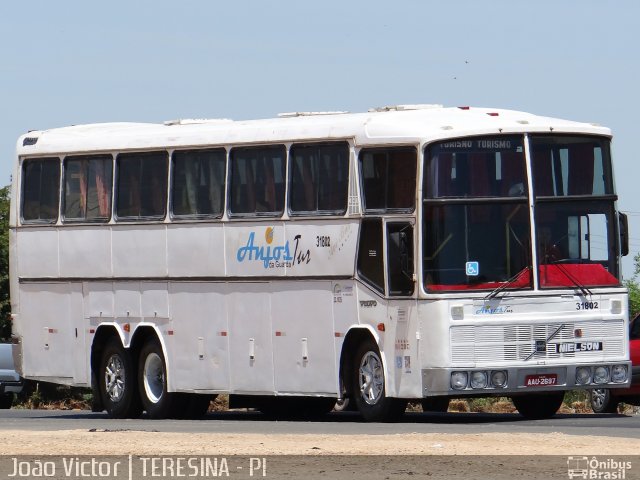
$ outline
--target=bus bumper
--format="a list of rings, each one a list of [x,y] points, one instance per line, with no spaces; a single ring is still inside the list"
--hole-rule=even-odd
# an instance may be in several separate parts
[[[602,388],[629,388],[632,373],[631,361],[590,363],[555,366],[488,367],[484,368],[434,368],[422,370],[422,397],[437,396],[507,396],[516,393]],[[622,379],[621,370],[625,371]]]

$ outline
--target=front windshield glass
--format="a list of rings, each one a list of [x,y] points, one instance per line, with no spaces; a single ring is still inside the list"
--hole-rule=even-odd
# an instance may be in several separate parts
[[[531,147],[536,219],[536,242],[539,267],[540,286],[552,288],[563,287],[569,288],[614,285],[619,285],[614,204],[616,199],[613,190],[608,138],[599,137],[549,135],[531,136]]]
[[[423,261],[425,288],[429,291],[492,290],[499,287],[510,288],[531,288],[530,255],[530,223],[527,202],[527,187],[523,140],[521,136],[492,136],[455,139],[427,146],[425,155],[423,229]]]

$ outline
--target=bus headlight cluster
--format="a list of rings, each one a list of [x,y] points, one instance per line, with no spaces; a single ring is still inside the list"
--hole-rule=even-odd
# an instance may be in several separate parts
[[[475,371],[471,373],[471,379],[470,384],[472,389],[481,389],[487,387],[487,372],[483,371]]]
[[[451,373],[451,388],[455,390],[463,390],[469,387],[473,389],[500,388],[505,388],[507,384],[507,371],[503,370],[496,370],[494,371],[456,371]]]
[[[457,390],[462,390],[467,387],[468,379],[468,372],[453,372],[451,375],[451,385],[452,389]]]
[[[593,380],[594,384],[601,384],[608,383],[610,380],[609,368],[606,366],[599,366],[594,369]]]
[[[582,366],[576,368],[575,379],[577,385],[585,385],[592,384],[601,385],[609,383],[623,383],[627,381],[628,373],[627,365],[615,365],[611,366],[601,365],[596,367]]]
[[[581,385],[586,385],[591,383],[591,367],[578,367],[576,370],[576,384]]]
[[[627,379],[628,373],[626,365],[614,365],[611,370],[611,381],[615,383],[624,383]]]

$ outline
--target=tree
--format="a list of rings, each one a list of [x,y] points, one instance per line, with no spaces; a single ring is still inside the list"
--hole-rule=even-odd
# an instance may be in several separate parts
[[[11,332],[11,324],[10,315],[11,311],[9,285],[9,224],[10,202],[10,186],[6,186],[0,189],[0,339],[5,340],[9,339]]]
[[[631,279],[624,282],[629,291],[629,310],[630,318],[634,318],[636,314],[640,313],[640,286],[638,283],[638,275],[640,275],[640,252],[634,256],[634,275]]]

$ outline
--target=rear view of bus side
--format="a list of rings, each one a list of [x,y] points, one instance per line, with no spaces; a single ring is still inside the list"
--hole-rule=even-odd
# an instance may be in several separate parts
[[[425,409],[445,410],[450,397],[510,396],[521,414],[530,418],[550,417],[559,409],[565,390],[629,386],[628,295],[621,284],[620,255],[627,253],[626,218],[617,211],[610,151],[610,131],[606,128],[512,111],[418,105],[391,107],[355,114],[337,112],[284,114],[275,119],[247,121],[196,120],[149,124],[97,124],[30,132],[19,139],[12,190],[10,256],[14,356],[20,373],[27,378],[94,389],[94,403],[114,417],[193,418],[204,415],[214,394],[229,394],[232,405],[255,407],[268,414],[314,416],[329,412],[337,399],[348,399],[368,421],[397,420],[410,400],[421,400]]]

